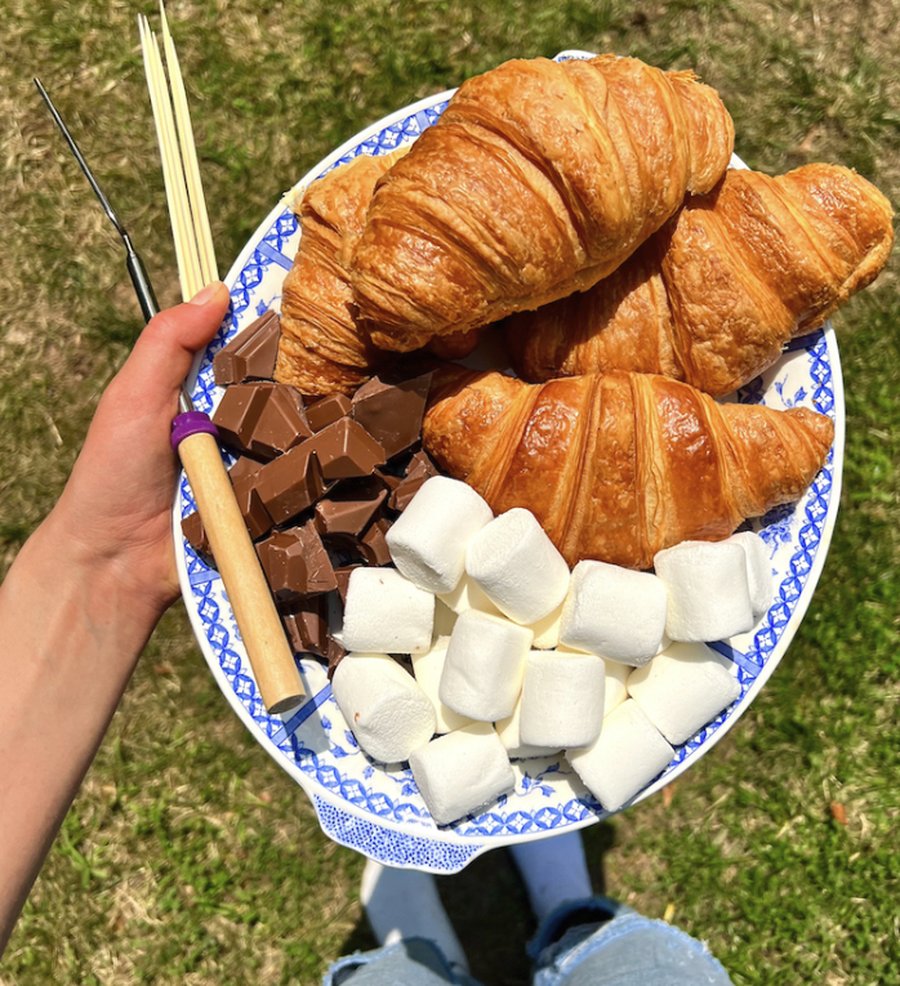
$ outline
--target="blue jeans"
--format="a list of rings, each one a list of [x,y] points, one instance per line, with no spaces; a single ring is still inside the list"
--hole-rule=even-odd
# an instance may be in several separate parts
[[[527,949],[534,962],[533,986],[731,986],[729,975],[704,944],[662,921],[652,920],[605,898],[598,897],[565,904],[544,921]],[[478,982],[451,966],[435,944],[424,939],[409,939],[397,944],[343,958],[333,965],[322,981],[325,986],[479,986]]]

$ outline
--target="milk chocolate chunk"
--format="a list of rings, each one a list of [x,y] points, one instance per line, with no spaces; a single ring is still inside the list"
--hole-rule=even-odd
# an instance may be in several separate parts
[[[211,550],[206,532],[198,512],[194,512],[183,518],[181,525],[184,537],[197,553],[211,559]]]
[[[228,471],[229,478],[234,486],[238,483],[247,478],[256,476],[261,468],[261,463],[252,458],[245,456],[238,456]]]
[[[329,636],[327,648],[327,659],[328,663],[327,672],[327,678],[330,681],[340,661],[345,657],[347,653],[346,649],[335,640]]]
[[[438,471],[428,456],[424,451],[418,451],[413,457],[408,466],[404,477],[392,492],[388,502],[389,507],[399,512],[403,511],[428,478],[438,475]]]
[[[257,475],[255,486],[266,509],[275,524],[284,523],[314,504],[325,491],[325,484],[320,463],[307,441],[262,466]]]
[[[432,375],[428,373],[396,384],[386,383],[376,376],[358,389],[352,398],[351,417],[358,422],[383,446],[386,457],[390,458],[408,448],[420,438],[424,410]]]
[[[298,447],[314,451],[321,465],[324,478],[330,480],[370,476],[376,467],[385,463],[385,455],[382,446],[365,431],[357,422],[345,417],[318,432]]]
[[[216,354],[213,360],[213,371],[216,384],[222,386],[244,382],[251,379],[269,379],[273,376],[280,333],[280,320],[275,312],[267,311]]]
[[[336,567],[334,571],[337,584],[337,589],[341,599],[342,603],[346,603],[346,598],[350,577],[355,569],[361,567],[358,563]]]
[[[306,591],[311,595],[319,593],[327,593],[337,588],[337,583],[329,556],[311,519],[301,526],[292,529],[296,534],[307,569]]]
[[[391,492],[400,485],[403,480],[402,476],[396,475],[383,469],[375,469],[374,476]]]
[[[288,450],[313,434],[307,421],[299,392],[290,386],[277,384],[265,390],[265,402],[260,411],[254,428],[248,437],[247,445],[250,452],[260,458],[270,459]]]
[[[311,429],[315,432],[319,431],[343,417],[348,415],[351,406],[349,398],[341,394],[334,394],[322,398],[310,405],[307,411],[307,418]]]
[[[235,451],[247,454],[250,450],[250,442],[267,399],[266,391],[275,387],[274,383],[266,384],[238,384],[227,388],[212,418],[218,430],[222,443]]]
[[[313,526],[309,523],[283,531],[277,531],[257,546],[257,552],[264,572],[274,596],[279,603],[294,603],[305,597],[329,592],[337,588],[334,572],[326,551]]]
[[[315,521],[318,531],[323,535],[341,534],[358,535],[371,520],[376,512],[387,498],[387,491],[382,489],[373,498],[357,499],[351,493],[349,497],[342,495],[342,491],[337,491],[317,503],[315,509]]]
[[[321,595],[310,597],[304,597],[280,614],[291,645],[295,653],[311,653],[323,658],[327,658],[329,645],[328,628],[328,604],[327,597]]]
[[[258,476],[262,467],[260,463],[246,456],[240,456],[229,470],[228,474],[235,492],[235,498],[241,511],[252,539],[256,539],[266,534],[273,527],[273,522],[256,487]]]
[[[255,540],[267,534],[273,526],[273,521],[263,501],[259,490],[256,485],[260,467],[257,463],[257,469],[244,475],[239,474],[237,479],[233,479],[233,487],[236,501],[241,512],[251,538]]]
[[[390,564],[392,560],[385,536],[391,525],[390,521],[383,517],[375,520],[363,534],[359,540],[359,549],[362,556],[369,565],[378,566],[384,566]]]

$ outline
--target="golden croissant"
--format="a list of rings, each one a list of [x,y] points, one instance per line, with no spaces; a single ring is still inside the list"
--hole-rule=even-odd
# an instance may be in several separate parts
[[[723,395],[746,383],[778,359],[788,339],[820,324],[848,297],[871,282],[885,265],[893,240],[891,204],[875,187],[847,167],[812,163],[776,178],[745,170],[730,170],[719,186],[707,195],[690,197],[679,213],[614,273],[583,294],[575,295],[533,312],[514,315],[505,322],[506,339],[517,373],[531,381],[612,369],[659,373],[681,379],[711,394]]]
[[[587,288],[612,271],[677,210],[687,192],[708,192],[726,170],[733,144],[733,124],[718,95],[688,72],[665,72],[633,59],[607,55],[584,61],[512,60],[463,84],[437,123],[420,136],[407,155],[379,180],[351,264],[355,300],[377,346],[401,352],[421,347],[429,338],[483,326],[515,311],[530,309]]]
[[[361,154],[310,185],[298,204],[302,238],[293,265],[283,283],[281,333],[274,379],[297,387],[304,395],[321,396],[337,392],[349,395],[360,386],[383,361],[385,354],[372,345],[356,317],[349,275],[350,254],[364,227],[366,213],[376,182],[407,149],[403,148],[377,158]],[[468,355],[477,341],[468,333],[446,336],[437,354],[447,359]]]
[[[349,254],[364,227],[365,216],[377,179],[386,172],[402,151],[379,157],[359,156],[311,184],[300,201],[301,240],[295,261],[283,284],[281,323],[282,332],[275,371],[275,380],[295,386],[304,394],[318,396],[336,392],[350,394],[367,380],[379,356],[365,334],[358,329],[352,310],[353,300],[348,271]]]
[[[620,372],[570,377],[535,386],[497,372],[478,373],[456,368],[440,371],[423,427],[423,445],[442,470],[474,487],[498,514],[515,506],[530,509],[571,566],[583,559],[596,559],[634,568],[649,568],[657,551],[687,539],[716,540],[730,535],[743,520],[800,497],[825,461],[835,431],[831,419],[805,408],[780,411],[757,405],[721,404],[689,385],[660,376]]]

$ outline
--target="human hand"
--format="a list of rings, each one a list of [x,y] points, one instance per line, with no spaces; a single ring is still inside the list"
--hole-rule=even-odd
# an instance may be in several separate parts
[[[177,459],[170,446],[171,423],[178,411],[178,393],[195,355],[215,334],[228,307],[228,291],[221,282],[214,282],[189,301],[154,316],[141,333],[130,356],[103,393],[84,444],[63,493],[47,521],[75,548],[89,569],[104,569],[140,600],[141,607],[158,617],[179,594],[171,526],[171,511],[177,473]]]

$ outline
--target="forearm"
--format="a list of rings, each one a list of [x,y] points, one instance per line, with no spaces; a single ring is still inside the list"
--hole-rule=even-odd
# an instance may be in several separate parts
[[[20,552],[0,590],[0,953],[50,844],[101,741],[138,658],[159,616],[159,603],[142,599],[115,560],[93,558],[65,531],[65,519],[56,511],[44,522]]]

